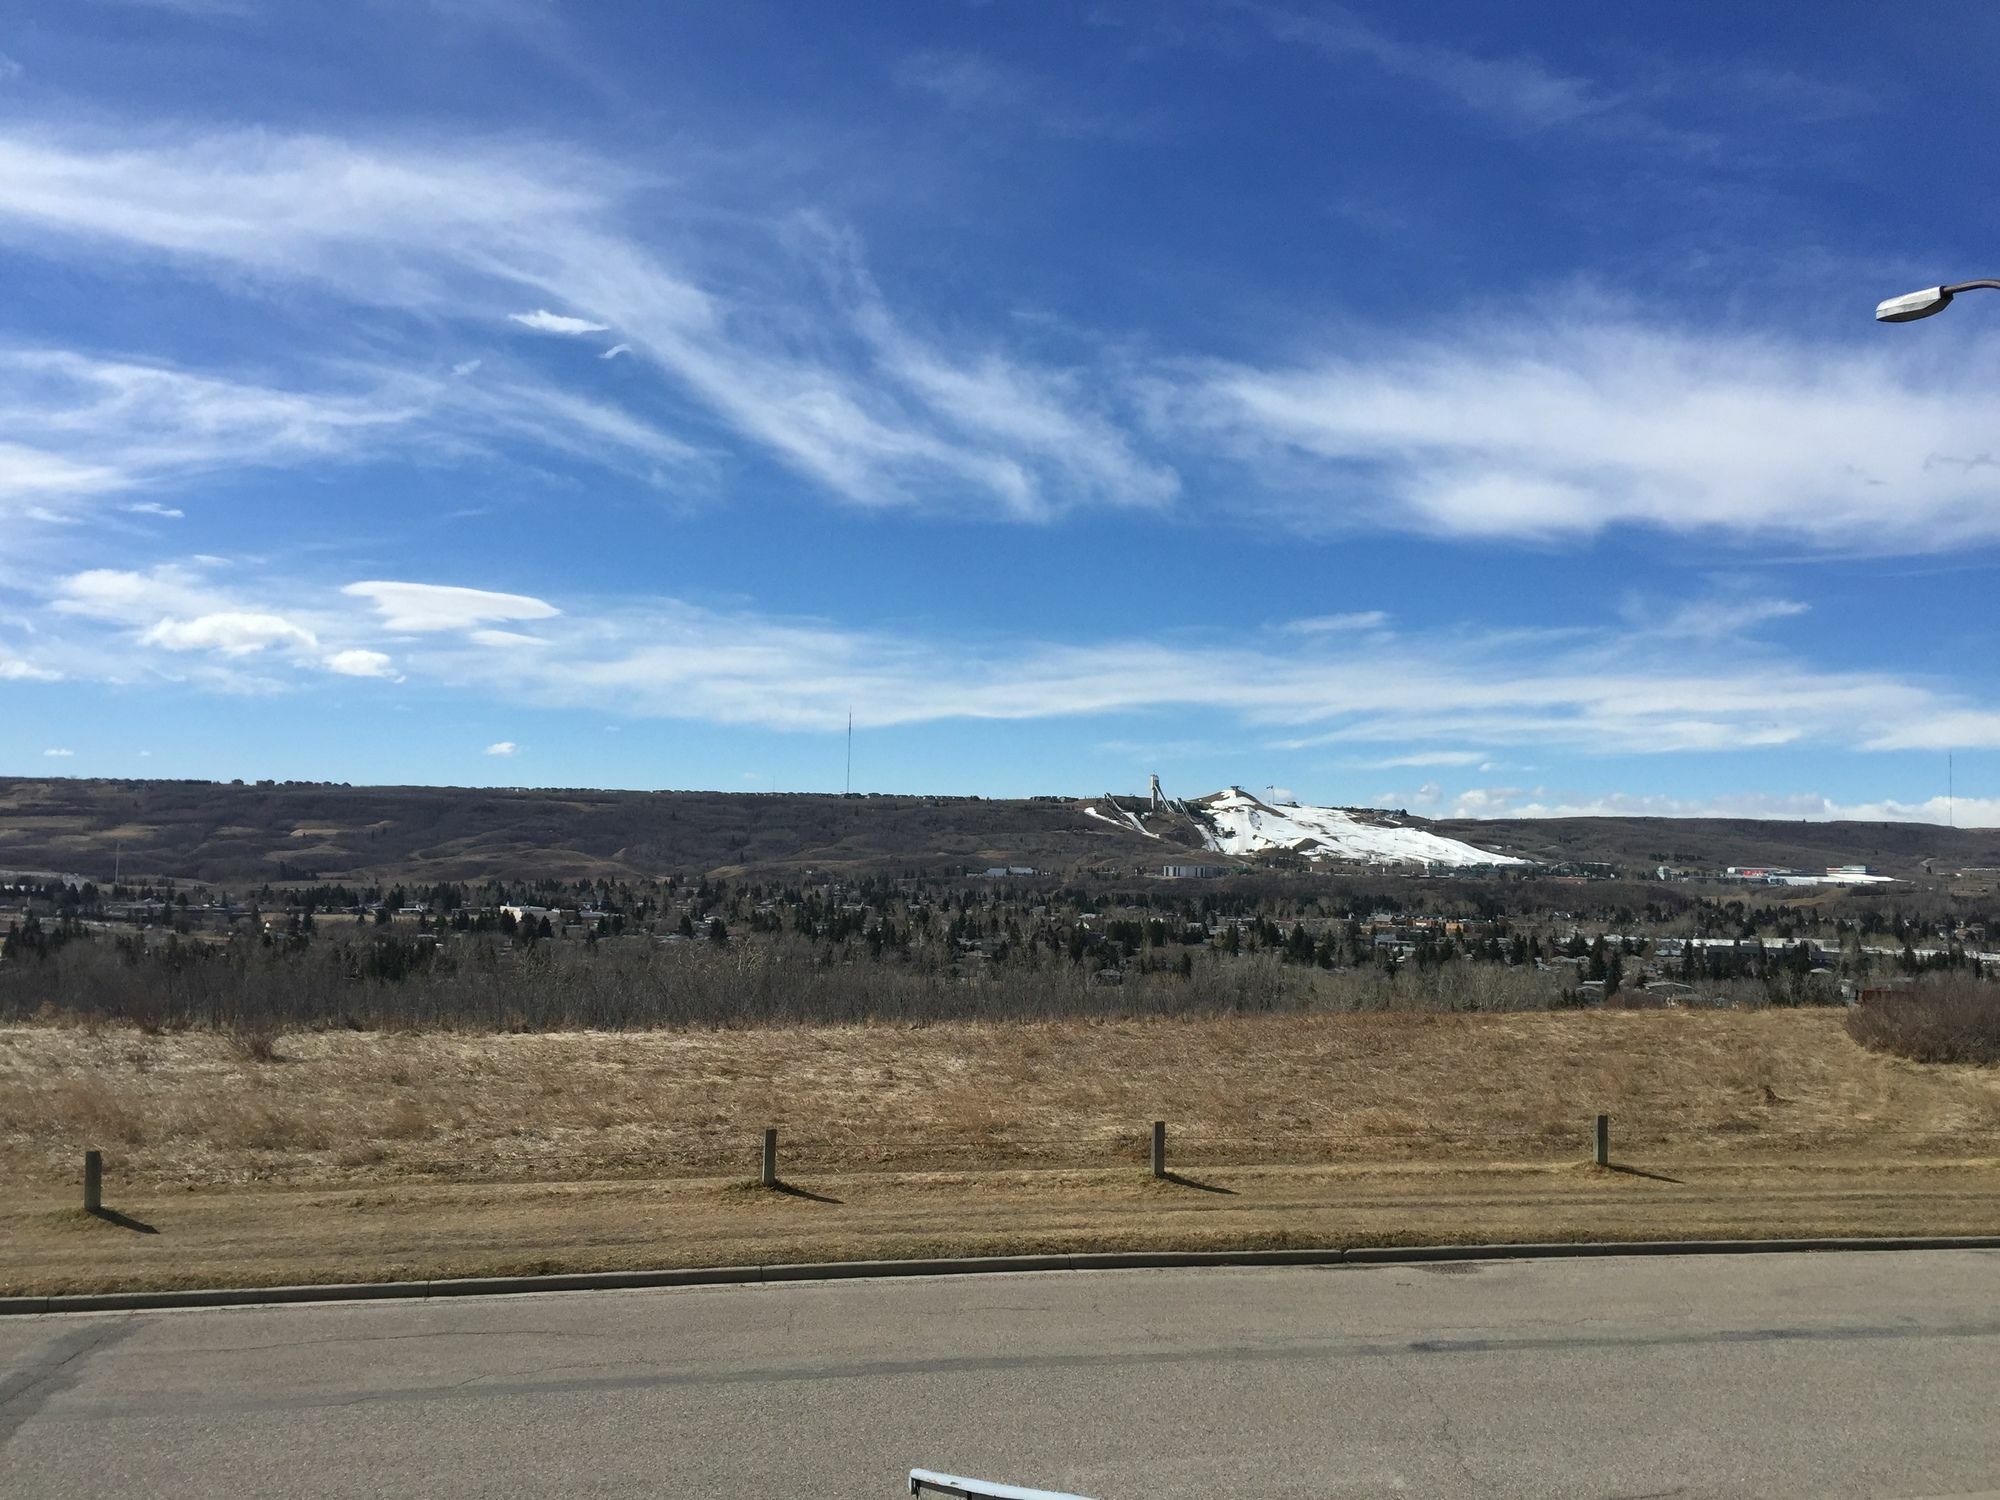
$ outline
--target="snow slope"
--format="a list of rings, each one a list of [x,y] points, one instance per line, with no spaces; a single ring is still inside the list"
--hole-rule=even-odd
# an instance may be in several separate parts
[[[1139,818],[1114,803],[1109,804],[1119,816],[1115,818],[1101,812],[1094,806],[1086,806],[1083,810],[1085,815],[1128,831],[1135,831],[1146,837],[1158,839],[1159,835],[1146,828]]]
[[[1386,821],[1366,821],[1343,809],[1288,805],[1277,808],[1234,787],[1196,803],[1196,808],[1210,825],[1212,847],[1225,854],[1244,855],[1270,850],[1290,850],[1314,860],[1331,859],[1384,863],[1419,863],[1452,866],[1526,864],[1525,860],[1476,848],[1472,844]]]

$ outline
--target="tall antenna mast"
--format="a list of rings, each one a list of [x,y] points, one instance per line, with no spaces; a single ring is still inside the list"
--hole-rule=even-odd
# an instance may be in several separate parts
[[[844,790],[846,794],[851,795],[852,767],[852,745],[853,725],[851,707],[848,714],[846,752],[846,777]]]

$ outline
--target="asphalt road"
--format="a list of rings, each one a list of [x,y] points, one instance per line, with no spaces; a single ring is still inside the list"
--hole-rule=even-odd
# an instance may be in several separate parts
[[[1464,1263],[1417,1267],[1073,1273],[0,1320],[0,1495],[38,1496],[682,1496],[889,1497],[913,1464],[1057,1488],[1111,1500],[1264,1496],[1929,1496],[2000,1492],[2000,1251]]]

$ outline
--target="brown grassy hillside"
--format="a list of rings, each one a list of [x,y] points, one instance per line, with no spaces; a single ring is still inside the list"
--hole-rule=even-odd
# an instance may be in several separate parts
[[[800,870],[949,873],[966,866],[1025,865],[1060,876],[1103,864],[1123,869],[1186,857],[1186,851],[1083,816],[1083,800],[944,797],[444,788],[0,778],[0,868],[75,872],[103,879],[118,856],[126,873],[234,883],[290,880],[475,880],[487,878],[654,878],[664,874],[776,873]],[[1717,867],[1737,862],[1805,866],[1867,861],[1894,874],[1918,874],[1928,858],[1942,871],[2000,863],[2000,830],[1953,830],[1903,824],[1816,824],[1713,820],[1602,819],[1422,824],[1480,846],[1555,861],[1606,861],[1637,870],[1668,863]]]

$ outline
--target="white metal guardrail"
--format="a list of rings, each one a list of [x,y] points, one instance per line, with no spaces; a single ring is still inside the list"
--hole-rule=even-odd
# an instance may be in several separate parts
[[[924,1469],[912,1469],[909,1476],[909,1494],[919,1496],[927,1492],[958,1497],[962,1500],[1088,1500],[1088,1497],[962,1477]]]

